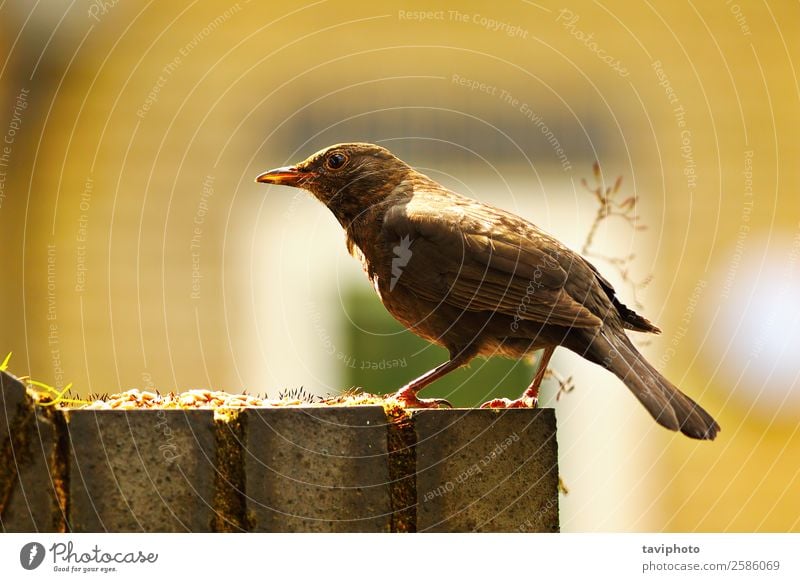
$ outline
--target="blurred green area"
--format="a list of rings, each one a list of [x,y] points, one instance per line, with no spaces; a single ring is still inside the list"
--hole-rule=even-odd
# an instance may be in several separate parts
[[[432,345],[403,328],[386,310],[371,290],[352,290],[347,296],[347,303],[352,322],[347,331],[347,351],[339,358],[345,371],[344,386],[362,387],[366,391],[382,394],[391,392],[447,360],[449,355],[445,349]],[[419,396],[423,398],[445,398],[456,407],[475,407],[492,398],[517,398],[530,383],[535,369],[525,360],[515,361],[499,357],[475,359],[471,365],[452,372],[429,386]]]

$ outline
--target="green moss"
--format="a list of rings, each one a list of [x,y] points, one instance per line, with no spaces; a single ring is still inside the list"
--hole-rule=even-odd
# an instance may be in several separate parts
[[[216,470],[213,503],[215,512],[211,527],[213,532],[239,532],[252,530],[252,524],[247,515],[245,487],[246,483],[245,462],[243,447],[246,437],[245,417],[241,413],[243,409],[217,408],[214,412],[216,454],[215,463]]]
[[[391,532],[411,533],[416,531],[417,502],[416,479],[416,438],[411,415],[401,406],[395,402],[388,400],[383,403],[384,410],[387,420],[387,430],[388,464],[390,480],[389,485],[392,511],[391,522]]]

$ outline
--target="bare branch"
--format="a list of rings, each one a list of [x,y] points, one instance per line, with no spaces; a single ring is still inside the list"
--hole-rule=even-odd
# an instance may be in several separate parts
[[[603,260],[615,268],[624,282],[630,287],[635,308],[641,309],[642,305],[638,298],[638,293],[647,287],[652,280],[652,274],[641,280],[635,280],[630,274],[630,267],[636,257],[635,252],[623,257],[606,256],[593,248],[596,234],[601,224],[611,217],[616,217],[628,223],[630,227],[637,231],[647,230],[647,226],[639,222],[639,217],[636,213],[636,208],[638,201],[638,196],[634,195],[618,200],[623,180],[622,176],[617,177],[612,186],[606,186],[603,177],[599,162],[595,162],[592,167],[595,184],[592,188],[585,179],[581,179],[581,184],[598,201],[599,206],[593,222],[588,232],[582,248],[582,254],[587,257]]]

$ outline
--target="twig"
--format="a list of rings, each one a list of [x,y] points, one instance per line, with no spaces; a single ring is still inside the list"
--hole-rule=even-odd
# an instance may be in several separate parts
[[[652,280],[652,275],[648,275],[644,278],[637,281],[630,275],[630,268],[636,257],[635,252],[623,257],[617,257],[605,255],[593,249],[595,236],[601,223],[611,217],[617,217],[627,222],[630,227],[638,231],[646,230],[647,226],[640,223],[640,219],[636,212],[636,207],[639,199],[637,195],[627,197],[620,201],[618,199],[622,184],[622,175],[617,178],[612,186],[605,186],[599,162],[593,164],[594,187],[590,186],[585,178],[581,180],[581,184],[599,202],[599,207],[582,248],[582,255],[605,261],[617,270],[621,278],[631,289],[634,305],[638,310],[643,307],[638,298],[638,293],[647,287]]]
[[[576,388],[572,376],[570,376],[565,378],[552,367],[548,367],[545,372],[545,378],[553,378],[558,383],[559,387],[556,397],[556,401],[560,401],[563,396],[571,392]]]

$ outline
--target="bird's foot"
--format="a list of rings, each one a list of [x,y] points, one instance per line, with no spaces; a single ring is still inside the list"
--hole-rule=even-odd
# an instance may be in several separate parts
[[[452,404],[445,399],[421,399],[417,397],[416,392],[404,387],[399,390],[395,393],[386,396],[387,399],[391,398],[399,402],[404,408],[440,408],[444,407],[453,408]]]
[[[538,400],[539,399],[525,396],[520,397],[520,398],[513,400],[506,398],[497,398],[486,402],[481,405],[480,408],[538,408]]]

